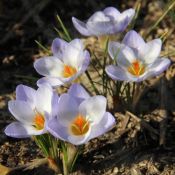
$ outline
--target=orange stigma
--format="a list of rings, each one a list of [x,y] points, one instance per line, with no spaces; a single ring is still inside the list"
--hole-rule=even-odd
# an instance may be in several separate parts
[[[135,76],[139,76],[143,74],[145,71],[145,66],[143,64],[139,64],[141,63],[137,60],[133,62],[131,66],[128,67],[128,72]]]
[[[64,65],[63,76],[66,78],[68,78],[72,76],[77,73],[77,72],[76,68],[73,67],[68,65]]]
[[[83,116],[79,114],[79,115],[76,116],[76,117],[71,124],[70,129],[72,134],[78,136],[79,136],[83,135],[87,133],[89,129],[89,123]]]
[[[38,113],[35,115],[34,121],[34,125],[37,130],[42,130],[44,128],[45,120],[42,114]]]

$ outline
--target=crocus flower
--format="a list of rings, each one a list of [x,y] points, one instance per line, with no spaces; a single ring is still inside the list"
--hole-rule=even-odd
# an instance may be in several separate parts
[[[110,130],[115,124],[115,120],[113,116],[108,112],[106,112],[106,98],[102,96],[96,96],[90,97],[84,88],[77,84],[73,84],[67,94],[63,94],[60,96],[58,114],[53,119],[48,122],[47,128],[50,133],[57,138],[71,143],[75,145],[79,145],[83,144],[87,142],[91,139],[99,136]]]
[[[6,135],[17,138],[24,138],[29,137],[33,135],[38,135],[42,134],[46,132],[46,124],[50,117],[56,114],[57,113],[58,103],[58,94],[54,93],[51,87],[52,86],[44,85],[40,86],[37,90],[34,90],[34,89],[27,86],[22,85],[18,85],[16,89],[16,100],[13,100],[9,101],[8,106],[9,110],[11,113],[18,121],[13,122],[6,127],[5,132]]]
[[[79,20],[74,17],[72,19],[74,27],[83,35],[88,36],[96,36],[105,35],[116,34],[116,33],[124,31],[128,25],[131,21],[135,13],[135,11],[134,9],[130,9],[123,11],[125,12],[120,13],[116,8],[112,7],[107,7],[102,11],[98,11],[93,14],[87,21],[86,23]]]
[[[117,42],[110,42],[109,45],[108,50],[111,57],[113,59],[116,61],[117,65],[111,65],[106,67],[106,71],[107,73],[112,79],[122,81],[126,81],[139,82],[144,80],[150,77],[153,77],[158,75],[168,68],[170,64],[170,60],[166,58],[159,58],[159,56],[161,49],[162,43],[160,39],[155,39],[146,43],[140,35],[134,31],[131,31],[126,34],[121,44]]]
[[[90,58],[89,52],[86,50],[84,50],[83,42],[79,39],[75,39],[73,40],[69,43],[61,39],[57,38],[53,40],[52,47],[51,47],[53,54],[53,56],[44,57],[39,59],[34,62],[34,67],[38,73],[44,76],[44,77],[39,80],[38,80],[37,84],[40,85],[44,83],[49,83],[51,86],[56,87],[62,85],[66,83],[69,83],[74,80],[81,74],[86,70],[89,64]]]

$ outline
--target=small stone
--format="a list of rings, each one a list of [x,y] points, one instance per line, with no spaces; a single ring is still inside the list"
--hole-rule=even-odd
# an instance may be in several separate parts
[[[112,173],[114,174],[112,175],[117,175],[119,171],[118,167],[114,167]]]

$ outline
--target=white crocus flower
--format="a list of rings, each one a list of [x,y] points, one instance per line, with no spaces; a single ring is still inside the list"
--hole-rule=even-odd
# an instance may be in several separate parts
[[[159,58],[160,53],[161,49],[162,43],[160,39],[155,39],[146,43],[139,34],[134,31],[131,31],[126,34],[121,44],[117,42],[110,42],[109,45],[108,50],[111,57],[113,59],[116,61],[116,65],[110,65],[106,67],[106,71],[107,73],[112,79],[122,81],[126,81],[139,82],[151,77],[157,76],[168,68],[170,64],[170,60],[167,58]]]
[[[37,90],[34,90],[34,89],[27,86],[22,85],[18,85],[16,89],[16,100],[13,100],[9,101],[8,106],[9,110],[11,113],[18,121],[13,122],[7,126],[5,130],[5,134],[11,137],[20,138],[31,137],[29,136],[36,135],[40,135],[48,131],[46,129],[46,124],[51,117],[55,115],[56,112],[57,114],[58,104],[58,94],[54,93],[51,87],[52,86],[44,85],[40,86]]]

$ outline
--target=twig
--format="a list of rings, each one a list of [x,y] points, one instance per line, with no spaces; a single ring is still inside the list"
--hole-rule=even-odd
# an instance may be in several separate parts
[[[155,129],[150,125],[142,119],[137,117],[137,116],[132,113],[128,111],[126,111],[126,114],[130,116],[143,126],[144,128],[150,131],[150,132],[156,134],[154,135],[159,135],[158,131]]]
[[[126,128],[128,124],[130,118],[131,117],[127,115],[127,116],[124,117],[122,124],[122,126],[120,134],[126,133],[125,132]]]
[[[20,166],[14,168],[10,168],[2,165],[0,163],[0,174],[3,175],[9,175],[13,172],[17,171],[18,170],[22,170],[24,171],[33,169],[45,164],[48,163],[48,159],[47,158],[43,158],[41,159],[35,159],[31,162],[24,165],[20,165]]]

